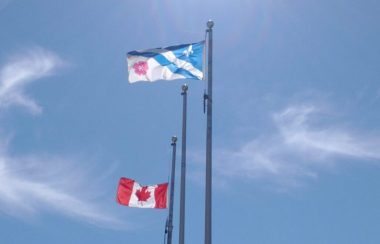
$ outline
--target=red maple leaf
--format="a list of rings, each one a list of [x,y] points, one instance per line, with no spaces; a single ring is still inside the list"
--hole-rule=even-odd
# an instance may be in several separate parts
[[[138,189],[135,194],[137,197],[139,202],[140,201],[144,201],[144,202],[148,200],[150,197],[150,193],[147,189],[147,186],[142,187],[139,191]]]

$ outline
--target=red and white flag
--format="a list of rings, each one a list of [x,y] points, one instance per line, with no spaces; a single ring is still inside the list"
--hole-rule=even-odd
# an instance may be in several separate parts
[[[117,193],[117,199],[118,203],[131,207],[144,208],[167,208],[167,193],[168,183],[166,183],[150,186],[142,186],[138,183],[131,179],[126,178],[122,177],[119,182]]]

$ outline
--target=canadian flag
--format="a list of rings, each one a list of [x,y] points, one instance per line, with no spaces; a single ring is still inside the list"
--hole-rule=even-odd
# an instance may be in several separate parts
[[[119,182],[117,193],[117,199],[118,203],[131,207],[144,208],[158,208],[162,209],[167,207],[167,193],[168,183],[166,183],[150,186],[142,186],[138,183],[131,179],[126,178],[122,177]]]

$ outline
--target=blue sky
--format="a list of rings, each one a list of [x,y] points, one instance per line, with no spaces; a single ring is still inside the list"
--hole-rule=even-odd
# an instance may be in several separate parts
[[[143,184],[157,184],[168,180],[171,155],[170,136],[181,134],[181,85],[186,82],[189,86],[188,141],[188,162],[186,243],[203,243],[204,222],[205,117],[202,106],[202,97],[206,82],[183,80],[128,84],[125,53],[132,50],[194,42],[204,39],[207,19],[214,19],[214,132],[213,241],[218,244],[241,243],[308,243],[312,244],[361,243],[380,243],[380,191],[380,111],[380,49],[379,2],[374,0],[357,1],[243,0],[230,1],[200,0],[131,1],[127,0],[93,1],[0,0],[0,213],[1,243],[162,243],[167,210],[130,209],[115,203],[117,180],[122,176],[133,178]],[[179,181],[177,177],[175,210],[174,243],[178,240],[178,211]]]

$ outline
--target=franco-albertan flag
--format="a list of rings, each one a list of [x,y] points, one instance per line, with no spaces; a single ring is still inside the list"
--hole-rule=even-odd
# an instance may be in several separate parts
[[[139,81],[173,80],[178,79],[190,79],[203,80],[203,67],[202,69],[203,57],[204,41],[196,43],[186,44],[162,48],[150,49],[146,50],[132,51],[127,53],[127,58],[129,77],[129,82],[132,83]]]
[[[119,182],[117,193],[117,199],[118,203],[131,207],[144,208],[158,208],[162,209],[167,207],[167,193],[168,183],[159,184],[150,186],[142,186],[136,182],[134,180],[122,177]]]

